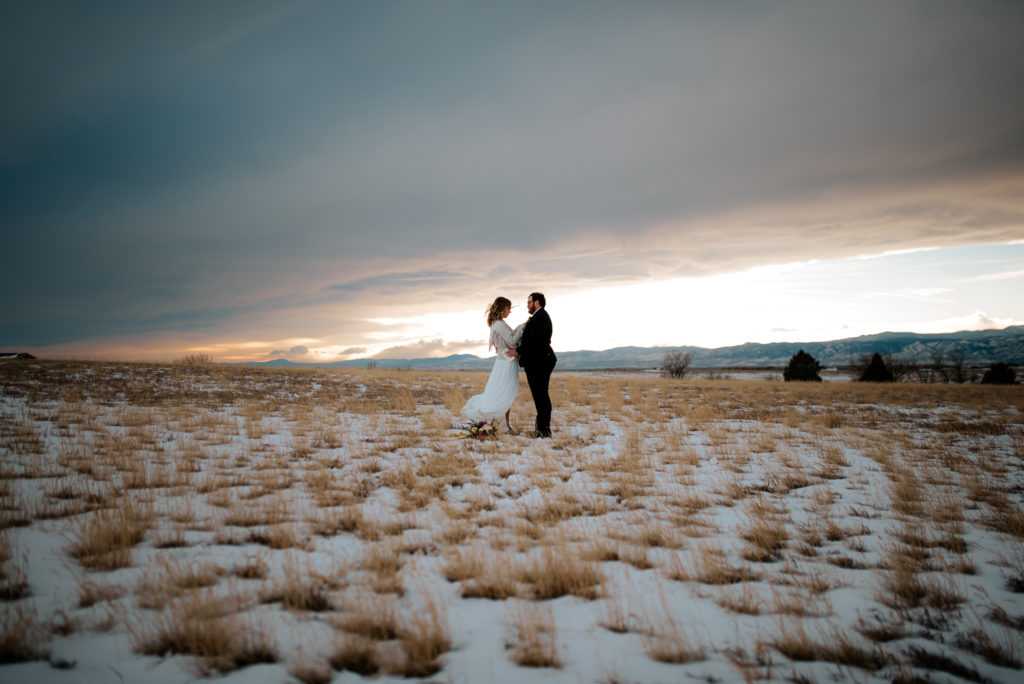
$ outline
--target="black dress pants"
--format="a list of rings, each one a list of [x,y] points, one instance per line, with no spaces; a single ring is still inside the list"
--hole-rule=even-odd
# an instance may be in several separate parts
[[[535,406],[537,415],[536,420],[536,430],[544,436],[550,435],[550,424],[552,407],[549,395],[549,380],[556,362],[551,359],[545,359],[539,363],[531,364],[524,368]]]

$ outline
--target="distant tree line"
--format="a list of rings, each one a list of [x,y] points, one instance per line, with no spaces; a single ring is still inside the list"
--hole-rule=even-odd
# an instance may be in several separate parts
[[[1016,384],[1016,371],[1008,364],[1001,362],[993,363],[988,370],[983,372],[979,369],[969,367],[966,361],[966,353],[962,350],[953,350],[949,351],[933,350],[927,356],[909,359],[896,356],[890,353],[883,357],[879,354],[863,354],[855,360],[851,360],[850,364],[860,380],[873,381],[909,381],[923,383],[949,383]]]
[[[966,353],[959,349],[950,352],[932,351],[927,360],[905,359],[890,353],[883,357],[880,353],[863,354],[848,363],[859,381],[872,382],[968,383],[995,384],[1016,384],[1016,370],[1008,364],[1000,362],[994,363],[982,374],[978,370],[969,368],[966,363]],[[806,381],[821,382],[821,363],[810,354],[801,349],[789,359],[783,374],[784,381]],[[669,350],[663,357],[660,369],[665,376],[675,378],[684,378],[692,361],[690,354],[681,350]]]
[[[966,363],[966,352],[959,350],[944,352],[940,350],[933,350],[924,358],[905,358],[889,353],[883,357],[879,354],[862,354],[856,359],[851,359],[849,365],[859,377],[875,362],[874,374],[880,372],[878,362],[873,361],[875,356],[879,357],[881,363],[892,375],[892,381],[911,381],[923,383],[961,383],[976,382],[978,378],[977,371],[969,368]]]
[[[966,353],[960,350],[948,352],[932,351],[927,360],[904,359],[890,353],[883,357],[880,353],[863,354],[849,363],[859,381],[870,382],[895,382],[906,381],[926,383],[953,383],[1016,384],[1016,373],[1014,368],[1003,362],[994,363],[979,377],[979,371],[969,368],[966,363]],[[821,381],[820,364],[813,356],[800,349],[790,360],[783,374],[785,381]]]

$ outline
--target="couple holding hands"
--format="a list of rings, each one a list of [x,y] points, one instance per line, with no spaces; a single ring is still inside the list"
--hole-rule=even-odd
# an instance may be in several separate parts
[[[493,347],[498,353],[483,393],[470,398],[460,412],[462,417],[475,422],[496,419],[504,414],[507,428],[511,430],[509,419],[510,409],[519,391],[518,367],[524,368],[537,413],[534,437],[550,437],[551,402],[548,391],[549,380],[557,359],[551,347],[552,323],[545,309],[546,300],[542,293],[534,292],[527,299],[527,310],[531,317],[513,330],[504,320],[511,313],[511,301],[503,297],[497,297],[487,310],[487,322],[490,329],[489,349]]]

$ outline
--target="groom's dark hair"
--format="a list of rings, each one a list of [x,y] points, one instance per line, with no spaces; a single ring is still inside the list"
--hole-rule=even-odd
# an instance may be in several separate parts
[[[528,295],[533,301],[538,303],[542,307],[546,307],[546,303],[545,296],[541,293],[535,292]]]

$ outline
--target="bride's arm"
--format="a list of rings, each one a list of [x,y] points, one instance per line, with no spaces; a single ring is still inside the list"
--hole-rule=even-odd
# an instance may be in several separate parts
[[[494,327],[494,333],[502,348],[499,349],[499,353],[516,347],[518,343],[518,337],[514,331],[503,321],[498,321]]]
[[[517,326],[512,332],[511,342],[510,347],[514,348],[518,346],[521,340],[526,325],[526,321]]]

